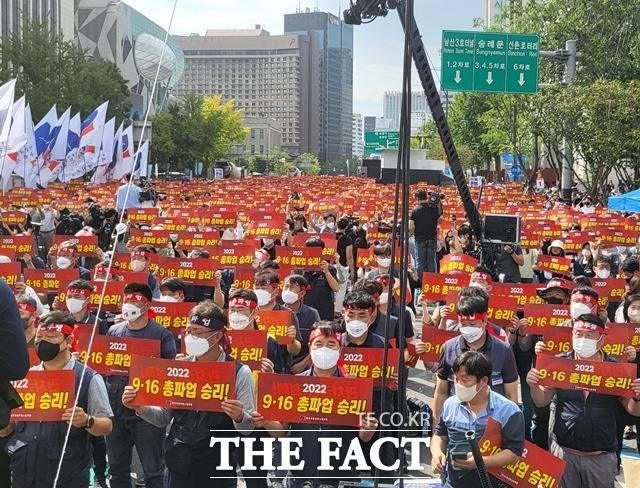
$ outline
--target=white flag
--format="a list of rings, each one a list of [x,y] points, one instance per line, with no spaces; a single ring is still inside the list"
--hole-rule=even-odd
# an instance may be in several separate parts
[[[141,176],[147,176],[148,154],[149,143],[147,139],[136,153],[135,157],[134,176],[138,177]]]
[[[2,188],[3,192],[8,191],[12,186],[11,174],[16,166],[19,158],[19,153],[27,141],[25,129],[25,97],[23,96],[13,104],[11,125],[6,146],[6,152],[1,164],[0,177],[2,181]]]
[[[85,172],[84,158],[81,157],[81,153],[79,149],[80,133],[81,121],[79,112],[69,122],[65,162],[59,175],[59,181],[68,182],[76,178],[83,176]]]
[[[40,170],[40,185],[45,186],[50,182],[55,180],[62,168],[62,164],[66,158],[67,142],[70,117],[70,107],[63,114],[51,130],[50,135],[50,141],[48,146],[45,150],[42,155],[44,163]]]
[[[123,130],[122,131],[119,140],[119,146],[117,162],[110,179],[119,180],[126,174],[130,173],[133,168],[133,143],[132,126],[130,126]]]
[[[9,132],[11,124],[14,101],[15,87],[16,81],[14,78],[0,87],[0,156],[3,157],[6,149],[6,143],[9,136]]]
[[[105,123],[102,138],[102,142],[98,156],[96,170],[91,181],[94,183],[106,183],[110,165],[113,160],[114,135],[115,123],[115,118],[112,118]]]
[[[96,165],[99,151],[102,140],[102,136],[105,122],[108,105],[108,101],[102,104],[93,111],[82,121],[80,133],[80,140],[79,145],[80,151],[84,153],[84,157],[88,170],[93,169]]]
[[[36,142],[34,128],[30,106],[28,103],[25,108],[25,125],[26,143],[19,153],[18,163],[14,169],[13,174],[19,175],[23,178],[25,187],[31,188],[35,188],[37,183],[38,169],[38,162]]]

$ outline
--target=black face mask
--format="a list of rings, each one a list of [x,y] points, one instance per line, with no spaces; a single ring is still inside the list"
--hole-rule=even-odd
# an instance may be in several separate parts
[[[553,304],[560,305],[564,304],[564,300],[562,298],[558,297],[549,297],[544,299],[547,304]]]
[[[56,344],[43,340],[35,344],[35,349],[38,357],[43,361],[50,361],[54,359],[60,352],[60,348],[61,344]]]

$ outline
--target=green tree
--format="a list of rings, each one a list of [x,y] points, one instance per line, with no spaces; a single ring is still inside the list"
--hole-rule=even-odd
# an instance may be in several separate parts
[[[305,171],[309,174],[315,175],[319,174],[321,170],[321,166],[319,160],[317,156],[311,153],[303,153],[296,159],[300,162],[305,162]],[[306,164],[310,164],[310,168],[307,169]]]
[[[167,171],[171,163],[175,160],[177,147],[174,141],[174,134],[173,134],[175,122],[174,115],[170,112],[162,112],[154,116],[152,120],[153,133],[152,140],[153,141],[150,147],[151,155],[151,160],[161,169]]]
[[[285,160],[285,161],[289,159],[289,154],[280,148],[274,148],[267,154],[255,154],[250,156],[247,160],[247,168],[251,171],[267,174],[274,171],[275,164]]]
[[[203,126],[206,139],[206,145],[203,160],[210,166],[217,160],[229,153],[234,143],[238,143],[242,142],[246,139],[248,132],[243,123],[244,111],[241,109],[236,109],[234,101],[223,102],[220,96],[212,96],[203,98],[202,105],[202,110]]]
[[[17,79],[16,91],[18,96],[25,95],[30,104],[34,121],[39,119],[56,103],[61,110],[69,106],[84,116],[105,100],[110,100],[108,116],[114,116],[119,119],[128,118],[130,110],[129,95],[124,79],[116,66],[108,61],[91,59],[75,42],[66,41],[59,35],[50,31],[42,23],[26,23],[20,31],[0,41],[0,82],[13,78]]]

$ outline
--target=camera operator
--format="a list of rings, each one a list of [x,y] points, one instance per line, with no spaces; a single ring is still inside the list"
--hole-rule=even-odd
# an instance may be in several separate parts
[[[157,203],[158,198],[157,193],[150,180],[144,177],[140,177],[140,184],[141,190],[139,195],[140,207],[145,208],[153,208]]]
[[[418,279],[421,281],[424,272],[437,272],[436,249],[437,229],[439,220],[443,213],[441,195],[433,192],[428,193],[421,189],[414,194],[419,204],[411,211],[409,223],[409,233],[415,236],[417,260],[417,265]]]
[[[500,244],[500,250],[495,255],[495,265],[494,269],[501,282],[508,283],[520,283],[521,281],[520,266],[524,265],[524,258],[522,254],[522,249],[518,244],[504,243]]]

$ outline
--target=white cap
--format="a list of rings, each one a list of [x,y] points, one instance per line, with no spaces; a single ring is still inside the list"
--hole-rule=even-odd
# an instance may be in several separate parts
[[[0,264],[8,264],[12,262],[10,258],[6,256],[2,255],[0,255]]]
[[[549,247],[555,247],[564,250],[564,243],[560,240],[555,240],[553,241],[552,241]]]

